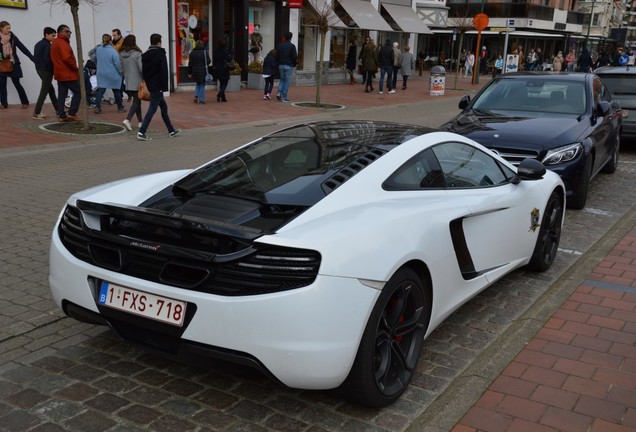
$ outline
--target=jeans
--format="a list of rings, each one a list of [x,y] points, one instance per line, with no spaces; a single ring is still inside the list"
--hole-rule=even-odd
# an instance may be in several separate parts
[[[151,92],[151,97],[148,109],[143,120],[141,128],[140,128],[138,133],[145,134],[154,115],[157,109],[160,108],[162,118],[165,125],[169,132],[173,132],[175,129],[172,124],[168,114],[168,107],[163,95],[163,91],[158,91],[154,92]]]
[[[393,67],[391,66],[382,66],[380,72],[379,91],[382,92],[383,90],[383,86],[385,74],[387,74],[387,90],[390,91],[392,90],[392,83]]]
[[[410,75],[402,75],[402,79],[403,81],[402,85],[403,89],[406,89],[407,87],[407,83],[409,76]]]
[[[367,89],[372,91],[373,89],[373,79],[375,72],[370,70],[365,70],[364,72],[364,76],[365,90]]]
[[[79,109],[80,103],[81,93],[79,79],[74,81],[58,81],[58,106],[57,113],[60,118],[66,118],[65,107],[65,101],[68,95],[69,90],[73,93],[69,110],[67,115],[76,115]]]
[[[113,93],[118,109],[124,109],[122,97],[122,93],[120,89],[112,89]],[[97,91],[95,104],[97,109],[101,108],[101,102],[104,94],[107,89],[100,87]]]
[[[273,89],[274,81],[274,77],[271,75],[266,78],[264,78],[265,83],[264,90],[264,95],[271,94],[271,93]]]
[[[142,122],[143,118],[142,116],[141,103],[138,96],[138,91],[128,90],[127,92],[133,99],[133,100],[126,118],[128,120],[132,120],[133,116],[137,115],[136,116],[139,122]]]
[[[281,97],[282,100],[288,100],[288,91],[291,81],[293,69],[292,65],[285,65],[281,64],[279,67],[280,75],[280,79],[278,89],[278,93]]]
[[[0,75],[0,102],[4,107],[8,106],[7,81],[8,75]],[[11,76],[11,80],[15,87],[18,93],[21,103],[28,106],[29,102],[28,97],[23,87],[20,82],[20,78],[15,77]]]
[[[464,76],[465,79],[468,75],[472,76],[473,74],[473,67],[472,65],[468,65],[466,68]]]
[[[205,93],[206,87],[206,83],[198,83],[198,82],[195,84],[194,97],[197,98],[198,102],[201,103],[205,102],[206,92]]]
[[[225,92],[229,82],[229,78],[225,78],[223,79],[219,78],[218,81],[218,87],[217,100],[220,98],[225,99]]]
[[[393,66],[393,77],[392,81],[391,88],[394,89],[398,86],[397,85],[398,72],[400,68],[399,66]]]
[[[53,73],[49,71],[45,70],[38,70],[36,71],[39,76],[41,80],[41,86],[39,95],[34,110],[34,114],[40,114],[45,100],[47,95],[48,95],[54,108],[57,110],[58,102],[54,88],[52,84],[53,77]]]

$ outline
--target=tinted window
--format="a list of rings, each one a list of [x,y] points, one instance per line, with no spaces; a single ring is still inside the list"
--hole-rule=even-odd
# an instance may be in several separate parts
[[[613,95],[636,95],[636,74],[609,74],[605,75],[601,74],[601,79],[605,85]]]
[[[446,188],[461,188],[484,187],[507,183],[513,175],[512,171],[504,172],[503,167],[492,157],[476,148],[466,144],[458,143],[445,143],[434,147],[433,151],[438,161],[445,179]]]
[[[508,183],[515,176],[514,172],[497,162],[493,157],[467,144],[451,142],[438,145],[431,149],[427,149],[411,159],[401,167],[384,183],[383,187],[388,190],[436,189],[484,187]]]
[[[472,106],[474,109],[486,111],[521,111],[532,112],[538,115],[553,113],[572,114],[580,115],[585,113],[586,108],[585,99],[585,85],[583,81],[562,80],[555,78],[544,77],[540,78],[530,77],[526,79],[501,79],[494,82],[475,100]]]

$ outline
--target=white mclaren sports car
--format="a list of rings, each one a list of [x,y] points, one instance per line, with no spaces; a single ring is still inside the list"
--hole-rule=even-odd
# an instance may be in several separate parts
[[[110,326],[120,337],[177,359],[222,359],[254,366],[289,387],[307,389],[339,389],[354,402],[373,407],[389,405],[403,393],[413,376],[425,337],[459,306],[504,275],[520,267],[542,272],[552,265],[559,243],[565,208],[565,188],[559,177],[531,158],[515,167],[483,146],[459,135],[411,125],[365,121],[339,121],[297,125],[255,140],[196,169],[158,173],[107,184],[72,195],[63,209],[54,228],[50,256],[50,284],[54,300],[66,314],[78,320]]]

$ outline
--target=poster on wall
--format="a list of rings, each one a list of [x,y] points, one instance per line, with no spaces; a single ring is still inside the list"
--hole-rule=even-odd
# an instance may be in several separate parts
[[[0,0],[0,7],[7,7],[19,9],[27,9],[27,0]]]
[[[518,65],[519,59],[519,55],[507,55],[507,60],[505,65],[505,69],[504,73],[506,73],[517,72],[519,68]]]
[[[178,14],[177,19],[179,28],[178,30],[180,47],[181,57],[181,66],[188,66],[190,52],[194,49],[193,42],[190,37],[189,26],[189,3],[185,2],[180,2],[178,5]]]

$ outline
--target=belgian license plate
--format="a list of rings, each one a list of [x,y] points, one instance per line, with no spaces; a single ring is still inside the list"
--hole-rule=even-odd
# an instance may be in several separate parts
[[[182,326],[184,320],[186,308],[186,303],[184,302],[148,293],[102,281],[98,301],[99,304],[133,314],[141,316],[176,326]]]

